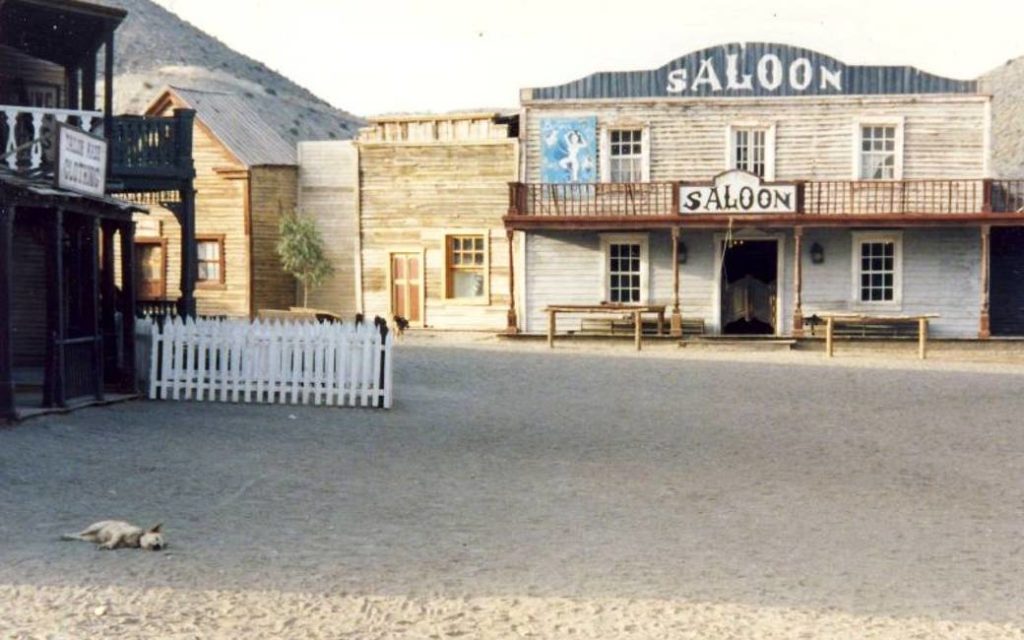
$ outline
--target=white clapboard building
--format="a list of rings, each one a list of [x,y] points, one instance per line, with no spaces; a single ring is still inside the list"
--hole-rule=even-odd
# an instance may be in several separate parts
[[[1012,276],[1024,267],[1024,182],[990,179],[991,100],[974,81],[943,78],[909,67],[853,66],[813,51],[776,44],[727,44],[694,52],[649,71],[597,73],[563,85],[522,90],[519,126],[521,182],[511,183],[505,227],[514,232],[514,291],[510,319],[521,332],[547,332],[549,308],[663,306],[672,334],[686,328],[713,334],[807,335],[816,319],[844,314],[883,318],[928,317],[933,336],[973,338],[1024,332],[1022,279]],[[558,331],[585,329],[587,315],[568,312],[558,316]]]

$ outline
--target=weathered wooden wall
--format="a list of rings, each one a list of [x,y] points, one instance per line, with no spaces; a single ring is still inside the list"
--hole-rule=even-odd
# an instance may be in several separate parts
[[[518,179],[518,142],[491,126],[466,127],[466,136],[482,136],[431,141],[359,142],[360,214],[362,232],[363,282],[365,309],[370,314],[390,315],[390,293],[388,289],[389,255],[396,251],[425,251],[425,325],[441,328],[503,329],[509,304],[509,272],[508,249],[502,218],[508,207],[508,182]],[[484,233],[489,243],[489,298],[478,304],[449,300],[444,289],[446,235],[456,233]]]
[[[13,238],[13,270],[12,279],[14,287],[12,302],[12,345],[14,366],[29,366],[42,367],[46,350],[47,317],[46,308],[46,296],[47,286],[44,246],[40,240],[41,234],[32,234],[28,228],[16,219]],[[16,215],[34,215],[30,211],[23,211]]]
[[[296,303],[296,280],[281,268],[280,259],[276,252],[276,246],[280,236],[279,229],[282,218],[295,213],[297,204],[298,170],[296,166],[257,166],[250,169],[251,211],[251,249],[252,271],[251,292],[252,308],[255,313],[262,308],[282,309]]]
[[[325,241],[325,249],[335,271],[320,287],[310,291],[309,303],[311,307],[332,311],[350,319],[361,310],[358,294],[358,222],[357,218],[358,196],[358,153],[352,141],[332,141],[328,142],[301,142],[298,146],[298,215],[314,219]]]
[[[196,192],[196,237],[223,236],[225,256],[225,283],[198,284],[196,289],[197,311],[202,315],[248,316],[250,312],[249,280],[250,268],[250,232],[248,218],[249,171],[197,119],[193,133],[193,156],[196,172],[194,184]],[[136,216],[137,220],[149,219],[161,221],[161,235],[167,239],[167,297],[176,300],[180,295],[180,227],[172,211],[153,205],[149,214]]]
[[[727,128],[733,124],[776,125],[776,180],[825,179],[847,180],[854,178],[855,123],[862,118],[904,118],[903,178],[982,178],[985,170],[986,97],[970,95],[870,97],[820,96],[814,98],[645,100],[609,102],[528,103],[525,123],[521,131],[526,151],[526,181],[540,182],[540,118],[595,115],[599,126],[650,126],[651,180],[706,180],[727,169]]]
[[[66,81],[63,67],[54,63],[28,56],[10,47],[0,45],[0,104],[7,104],[7,99],[12,101],[9,93],[16,90],[15,79],[19,79],[25,82],[35,82],[58,86],[60,93],[60,107],[66,106]]]

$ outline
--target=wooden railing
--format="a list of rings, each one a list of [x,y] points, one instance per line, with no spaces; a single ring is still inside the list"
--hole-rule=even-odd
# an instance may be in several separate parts
[[[146,176],[159,177],[171,177],[192,175],[192,138],[193,112],[182,110],[172,117],[115,116],[112,120],[110,136],[111,172],[114,178]]]
[[[1005,213],[1024,213],[1024,180],[958,179],[866,181],[833,180],[796,182],[801,193],[797,200],[803,205],[794,213],[798,215],[939,215]],[[574,218],[583,217],[624,218],[650,216],[674,216],[679,214],[679,182],[573,184],[510,183],[508,215],[550,218]]]
[[[9,169],[16,171],[52,170],[54,159],[54,135],[57,122],[73,125],[97,135],[102,135],[103,116],[101,112],[77,110],[0,105],[0,156]]]
[[[142,318],[161,318],[167,316],[178,316],[178,300],[138,300],[136,303],[136,316]]]

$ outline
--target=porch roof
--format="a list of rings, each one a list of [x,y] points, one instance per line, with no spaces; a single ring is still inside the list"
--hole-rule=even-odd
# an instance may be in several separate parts
[[[89,195],[55,187],[52,183],[52,179],[42,178],[34,178],[14,173],[5,168],[0,168],[0,192],[11,195],[16,200],[30,200],[26,204],[37,206],[48,200],[53,200],[55,205],[63,206],[83,212],[105,212],[130,216],[133,212],[150,213],[148,208],[135,203],[106,195],[102,196]]]
[[[103,44],[108,33],[116,29],[127,14],[123,9],[75,0],[0,0],[0,16],[4,25],[0,32],[0,44],[8,45],[29,55],[65,66],[78,64],[94,52]]]

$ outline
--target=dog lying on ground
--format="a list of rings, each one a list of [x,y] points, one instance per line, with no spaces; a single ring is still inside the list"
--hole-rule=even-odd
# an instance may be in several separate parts
[[[161,531],[162,523],[156,525],[146,530],[122,521],[113,521],[109,520],[94,523],[84,530],[76,534],[68,534],[61,536],[61,540],[73,540],[90,542],[98,544],[100,550],[112,550],[120,548],[139,548],[148,550],[159,551],[166,547]]]

